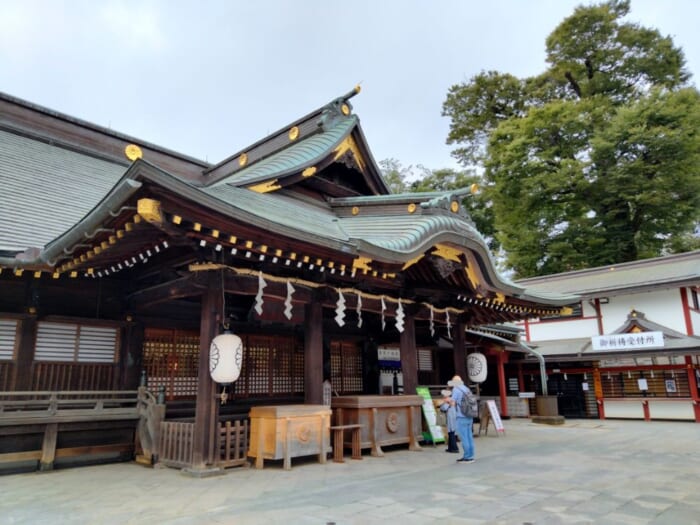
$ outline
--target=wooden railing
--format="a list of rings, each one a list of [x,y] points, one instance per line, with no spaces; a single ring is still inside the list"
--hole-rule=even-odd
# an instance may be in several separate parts
[[[137,391],[66,391],[62,392],[40,391],[25,391],[21,392],[0,392],[0,437],[1,443],[0,464],[33,461],[39,460],[39,470],[52,470],[56,458],[64,458],[102,454],[116,455],[123,458],[133,457],[134,448],[134,437],[133,430],[127,439],[123,432],[115,435],[111,443],[98,436],[84,437],[84,423],[103,423],[102,427],[109,436],[112,428],[135,428],[139,417]],[[59,447],[58,432],[80,436],[79,446]],[[38,431],[44,432],[40,450],[36,445],[33,437]]]
[[[115,364],[109,363],[69,363],[36,362],[32,363],[32,389],[48,391],[105,390],[112,390],[116,388],[115,373]]]
[[[163,421],[160,427],[160,440],[158,450],[158,462],[170,467],[181,468],[187,468],[193,466],[194,423],[190,422],[183,422]],[[228,421],[220,426],[217,438],[217,445],[215,450],[219,450],[219,457],[214,459],[214,464],[219,467],[224,468],[246,465],[249,439],[249,424],[247,418],[246,420],[233,422]]]
[[[13,362],[5,361],[7,362],[0,362],[0,391],[8,391],[12,389],[13,374],[14,366]]]
[[[242,421],[237,420],[232,424],[230,420],[220,427],[220,431],[218,437],[219,462],[219,466],[223,468],[239,466],[244,466],[247,461],[249,431],[248,418]]]
[[[170,467],[181,468],[191,467],[193,463],[194,423],[186,422],[182,422],[162,421],[160,428],[160,440],[158,450],[158,462]]]

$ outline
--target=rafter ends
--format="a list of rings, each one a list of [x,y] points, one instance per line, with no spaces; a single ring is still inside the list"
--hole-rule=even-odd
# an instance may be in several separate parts
[[[371,264],[373,259],[366,257],[362,257],[360,256],[353,260],[353,269],[358,269],[366,271],[372,271]]]
[[[147,222],[154,224],[163,224],[163,214],[161,208],[160,202],[152,199],[143,198],[138,200],[137,205],[137,214]]]
[[[424,256],[425,255],[421,254],[416,257],[406,262],[402,268],[402,272],[403,271],[420,261]]]
[[[442,244],[437,244],[431,254],[442,258],[448,260],[456,262],[461,263],[463,262],[459,255],[462,255],[462,251]]]
[[[334,161],[336,161],[342,157],[346,152],[350,151],[353,155],[357,163],[362,171],[364,171],[366,163],[355,141],[351,136],[347,136],[334,151]]]
[[[282,188],[278,182],[278,178],[273,180],[269,181],[248,187],[248,189],[254,191],[258,193],[265,193],[275,191]]]

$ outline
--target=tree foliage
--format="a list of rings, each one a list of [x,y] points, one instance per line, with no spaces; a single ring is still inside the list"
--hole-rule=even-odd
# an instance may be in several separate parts
[[[625,21],[630,9],[629,0],[612,0],[602,4],[578,8],[546,38],[548,68],[538,76],[522,79],[494,71],[482,72],[465,83],[450,87],[442,112],[452,120],[447,142],[457,145],[453,153],[463,165],[481,167],[493,206],[496,236],[507,253],[507,264],[522,277],[617,263],[700,247],[700,240],[693,234],[700,220],[700,94],[687,84],[690,75],[684,68],[684,53],[658,31]]]

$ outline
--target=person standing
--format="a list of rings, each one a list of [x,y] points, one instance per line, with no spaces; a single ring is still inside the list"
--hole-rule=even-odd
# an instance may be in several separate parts
[[[459,453],[456,436],[456,412],[457,410],[451,398],[452,391],[446,389],[441,391],[443,398],[439,407],[442,412],[445,412],[446,416],[448,436],[446,452],[455,453]]]
[[[466,396],[473,396],[471,390],[465,385],[460,376],[456,375],[448,382],[448,386],[452,387],[452,402],[456,411],[456,431],[462,444],[463,456],[456,461],[462,463],[471,463],[475,461],[475,450],[473,434],[473,417],[464,414],[460,408],[462,398]]]

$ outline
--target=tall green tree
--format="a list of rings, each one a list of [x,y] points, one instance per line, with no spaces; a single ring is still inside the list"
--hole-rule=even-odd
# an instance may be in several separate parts
[[[548,68],[536,77],[521,79],[499,72],[480,73],[467,82],[450,88],[442,112],[452,120],[448,142],[457,145],[453,155],[464,165],[482,167],[495,218],[496,234],[507,254],[507,263],[521,278],[634,260],[700,247],[700,239],[694,234],[700,221],[700,94],[688,84],[689,74],[684,68],[684,55],[667,36],[625,20],[630,8],[629,0],[613,0],[597,5],[579,7],[546,38]]]

